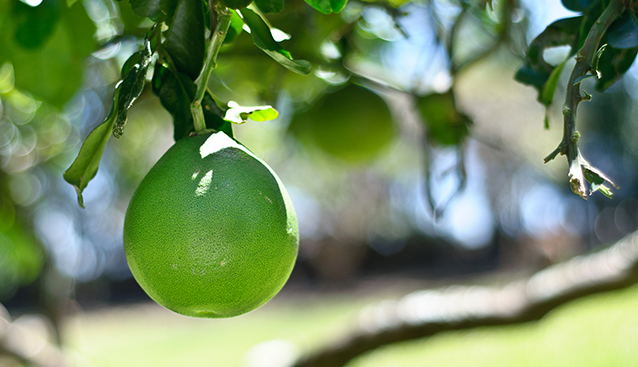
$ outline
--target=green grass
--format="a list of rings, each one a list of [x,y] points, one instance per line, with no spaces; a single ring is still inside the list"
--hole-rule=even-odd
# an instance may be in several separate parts
[[[275,339],[291,340],[299,351],[306,351],[340,335],[357,321],[356,316],[359,308],[383,296],[379,295],[354,298],[353,294],[281,296],[260,309],[240,317],[222,320],[193,319],[177,315],[153,305],[146,305],[87,312],[70,320],[65,329],[68,348],[83,366],[143,367],[182,366],[194,367],[201,366],[246,367],[246,354],[257,344]],[[391,345],[368,354],[351,363],[349,367],[473,366],[504,366],[617,367],[638,365],[638,286],[626,290],[592,297],[572,303],[555,311],[539,322],[516,326],[484,328],[467,331],[444,333],[431,338]]]

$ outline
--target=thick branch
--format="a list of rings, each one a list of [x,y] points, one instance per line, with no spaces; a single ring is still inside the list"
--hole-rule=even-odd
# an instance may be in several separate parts
[[[0,311],[0,356],[4,355],[12,358],[24,365],[38,367],[62,367],[71,365],[67,358],[61,350],[48,341],[43,339],[37,334],[28,329],[23,326],[11,322],[6,315],[2,315]],[[4,309],[1,304],[0,309]]]
[[[441,332],[488,326],[515,324],[538,320],[552,310],[570,301],[596,293],[624,288],[638,282],[638,231],[628,236],[606,250],[596,253],[575,258],[567,262],[549,267],[524,280],[512,282],[501,288],[455,286],[437,291],[421,291],[410,294],[397,301],[384,301],[361,311],[359,327],[348,336],[295,363],[294,367],[340,367],[361,354],[386,344],[431,336]]]

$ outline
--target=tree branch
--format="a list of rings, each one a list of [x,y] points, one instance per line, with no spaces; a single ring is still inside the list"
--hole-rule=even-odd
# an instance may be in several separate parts
[[[340,367],[361,354],[386,344],[431,336],[441,332],[488,326],[516,324],[539,320],[550,311],[566,303],[591,294],[619,289],[638,283],[638,232],[635,232],[604,251],[574,258],[567,262],[549,267],[524,280],[512,282],[500,288],[482,287],[451,287],[436,291],[421,291],[410,294],[397,301],[384,301],[361,311],[359,327],[346,337],[296,362],[293,367]]]
[[[577,53],[576,62],[567,85],[566,98],[563,108],[564,122],[564,128],[563,139],[557,148],[545,158],[545,163],[553,159],[560,153],[568,158],[570,184],[573,192],[586,199],[590,194],[586,188],[585,181],[592,181],[587,179],[593,170],[598,177],[600,173],[584,159],[578,148],[578,142],[580,135],[576,129],[576,114],[578,106],[582,101],[590,99],[588,95],[582,96],[580,92],[580,81],[588,72],[594,72],[592,65],[599,47],[600,42],[608,27],[622,14],[626,7],[622,0],[612,0],[591,28],[582,47]],[[602,175],[602,182],[607,182],[615,187],[613,182]],[[605,190],[605,185],[600,185]]]
[[[43,367],[63,367],[71,365],[64,352],[57,347],[25,327],[11,322],[5,312],[0,312],[0,356],[7,356],[26,366]],[[0,304],[0,311],[5,309]]]
[[[231,14],[229,9],[218,4],[214,8],[210,8],[211,14],[213,11],[217,14],[215,30],[211,33],[211,37],[207,44],[206,56],[202,70],[195,82],[197,87],[194,99],[191,104],[191,112],[193,116],[193,120],[196,133],[203,133],[206,129],[206,125],[202,108],[201,103],[206,92],[209,78],[213,70],[217,65],[216,60],[230,25],[231,18]]]

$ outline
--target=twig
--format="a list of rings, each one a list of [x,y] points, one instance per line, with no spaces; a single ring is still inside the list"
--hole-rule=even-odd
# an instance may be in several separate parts
[[[29,330],[12,322],[4,317],[0,316],[0,354],[11,358],[26,366],[43,367],[61,367],[70,366],[69,360],[60,349],[46,340],[41,339],[40,337]]]
[[[196,132],[200,132],[206,130],[206,125],[201,104],[206,91],[209,78],[212,72],[216,67],[216,59],[224,40],[230,25],[231,14],[228,8],[221,6],[216,6],[216,9],[211,8],[210,11],[216,10],[217,16],[217,20],[215,30],[212,34],[207,49],[206,58],[201,72],[195,82],[197,89],[194,99],[191,104],[191,112],[193,116],[194,127]]]
[[[429,337],[442,332],[480,327],[516,324],[538,320],[552,310],[566,303],[592,294],[625,288],[638,282],[638,232],[634,232],[604,251],[575,258],[567,262],[549,267],[524,280],[512,282],[500,288],[480,287],[452,287],[436,291],[421,291],[410,294],[397,301],[384,301],[361,311],[359,327],[346,337],[296,362],[293,367],[340,367],[361,354],[383,345],[412,339]]]
[[[570,184],[573,192],[585,198],[589,195],[585,183],[586,171],[593,169],[584,159],[578,150],[578,142],[580,135],[576,129],[576,117],[578,105],[583,101],[591,98],[587,94],[583,97],[580,92],[580,81],[585,75],[592,70],[592,65],[601,40],[607,29],[625,10],[626,6],[621,0],[612,0],[591,28],[582,47],[578,52],[576,58],[576,63],[573,69],[567,86],[565,103],[563,107],[564,123],[564,131],[562,140],[558,147],[544,159],[546,163],[554,158],[559,154],[566,155],[568,161]],[[615,186],[611,181],[605,180],[611,184]]]

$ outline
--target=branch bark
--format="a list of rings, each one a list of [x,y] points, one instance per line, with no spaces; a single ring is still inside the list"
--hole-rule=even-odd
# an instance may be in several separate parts
[[[0,304],[0,356],[7,356],[26,366],[43,367],[63,367],[70,366],[71,364],[64,352],[49,341],[42,338],[39,334],[35,333],[16,322],[11,322],[4,307]]]
[[[549,267],[526,279],[512,282],[500,288],[455,286],[435,291],[421,291],[410,294],[399,300],[388,300],[366,308],[361,312],[359,326],[349,335],[294,363],[293,367],[339,367],[365,352],[387,344],[419,338],[425,338],[442,332],[488,326],[517,324],[538,320],[552,310],[568,302],[597,293],[620,289],[638,283],[638,232],[634,232],[604,251],[574,258],[567,262]]]

